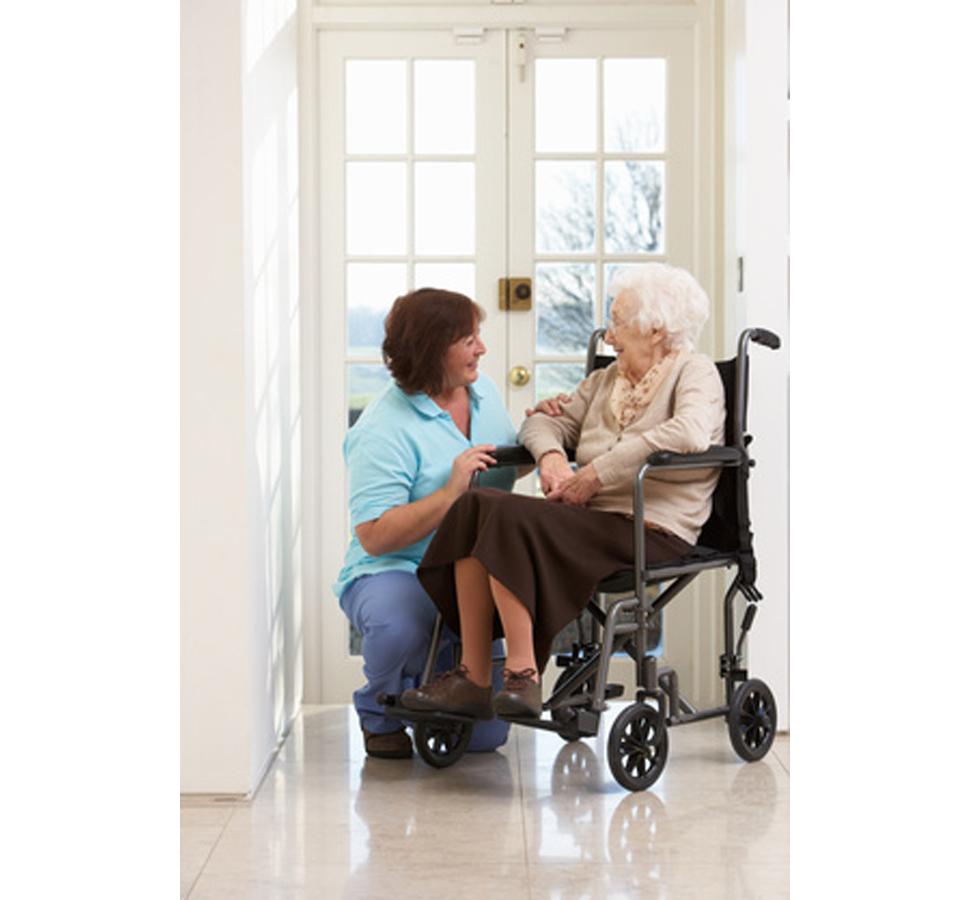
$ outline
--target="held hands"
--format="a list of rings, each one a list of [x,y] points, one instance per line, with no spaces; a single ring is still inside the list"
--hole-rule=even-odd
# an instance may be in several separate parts
[[[592,465],[588,464],[566,479],[550,491],[546,491],[546,497],[548,501],[565,503],[573,505],[584,506],[601,489],[601,483]],[[542,475],[542,485],[544,480]]]
[[[563,393],[555,397],[542,400],[533,408],[526,408],[525,412],[526,418],[538,412],[554,417],[561,415],[563,411],[563,405],[568,404],[573,399],[570,395]]]
[[[496,460],[489,454],[495,447],[491,444],[481,444],[473,447],[460,454],[454,459],[450,475],[445,487],[453,499],[464,494],[469,487],[473,474],[479,471],[484,471],[491,465],[496,465]]]
[[[550,452],[539,458],[539,477],[542,490],[547,497],[562,484],[574,476],[574,472],[562,453]]]

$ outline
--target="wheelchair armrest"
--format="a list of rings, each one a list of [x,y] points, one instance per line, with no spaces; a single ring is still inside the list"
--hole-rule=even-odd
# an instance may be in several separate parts
[[[534,465],[534,459],[530,452],[522,445],[507,445],[495,447],[489,454],[497,460],[497,465],[503,467],[530,465]]]
[[[708,450],[700,453],[677,453],[669,451],[656,451],[648,456],[645,463],[637,469],[634,479],[633,502],[634,562],[634,587],[637,597],[643,596],[646,561],[646,543],[644,519],[644,476],[660,471],[708,468],[737,467],[748,462],[748,456],[745,451],[736,447],[720,446],[711,446]]]
[[[522,445],[497,446],[490,454],[497,460],[497,466],[503,467],[535,465],[535,461],[531,453]],[[563,448],[570,462],[575,462],[575,450],[570,448]]]
[[[673,470],[718,467],[733,467],[741,465],[748,455],[737,447],[719,446],[712,446],[706,451],[699,453],[677,453],[669,451],[656,451],[647,458],[647,464],[659,470]]]

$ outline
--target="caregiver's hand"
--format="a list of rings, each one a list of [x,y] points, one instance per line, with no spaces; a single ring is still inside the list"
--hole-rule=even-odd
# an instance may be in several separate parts
[[[525,413],[526,417],[539,412],[554,417],[561,415],[563,411],[563,406],[571,402],[572,398],[569,394],[562,393],[553,398],[548,398],[541,400],[534,408],[526,408]]]
[[[473,474],[480,471],[485,471],[490,465],[496,465],[496,460],[489,454],[495,447],[491,444],[481,444],[468,449],[456,457],[453,462],[451,472],[444,489],[454,500],[465,492],[469,487]]]

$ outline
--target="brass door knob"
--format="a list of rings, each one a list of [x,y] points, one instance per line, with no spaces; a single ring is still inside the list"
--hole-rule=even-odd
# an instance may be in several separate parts
[[[530,380],[530,372],[525,366],[518,365],[511,368],[508,378],[511,384],[517,387],[522,387],[528,384]]]

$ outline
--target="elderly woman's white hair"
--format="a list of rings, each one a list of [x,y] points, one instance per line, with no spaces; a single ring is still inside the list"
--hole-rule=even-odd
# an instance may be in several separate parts
[[[608,290],[613,299],[623,292],[631,293],[639,302],[633,322],[644,335],[660,329],[666,330],[666,344],[669,349],[693,349],[701,330],[709,316],[710,302],[704,290],[690,273],[683,269],[660,263],[651,263],[617,270],[610,282]]]

